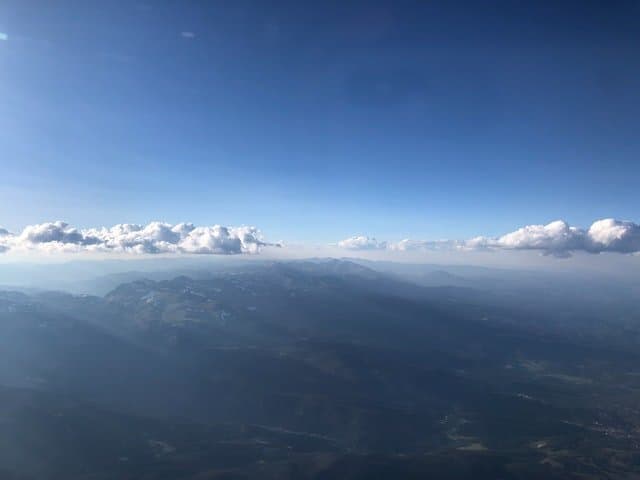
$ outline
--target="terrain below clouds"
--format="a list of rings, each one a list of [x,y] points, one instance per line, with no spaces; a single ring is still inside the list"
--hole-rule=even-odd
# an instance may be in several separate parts
[[[554,289],[567,294],[554,295],[545,287],[549,281],[521,272],[502,277],[494,270],[461,267],[448,271],[432,267],[329,260],[289,262],[222,263],[215,268],[177,272],[135,273],[118,273],[104,280],[114,283],[103,297],[56,292],[0,291],[0,414],[6,421],[0,435],[0,471],[16,478],[38,479],[133,478],[309,478],[425,478],[628,478],[638,467],[640,413],[637,406],[639,325],[637,298],[623,295],[607,317],[603,298],[580,303],[580,294],[556,278]]]

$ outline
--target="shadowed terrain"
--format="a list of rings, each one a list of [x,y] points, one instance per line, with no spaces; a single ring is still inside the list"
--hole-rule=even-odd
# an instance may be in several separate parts
[[[487,290],[473,277],[439,271],[424,280],[347,261],[319,260],[304,262],[266,262],[193,272],[189,276],[165,274],[161,280],[136,279],[121,284],[102,297],[58,292],[0,292],[0,465],[6,478],[61,479],[366,478],[635,478],[640,465],[639,358],[627,316],[618,336],[598,334],[612,319],[581,325],[566,320],[578,317],[582,307],[558,312],[553,298],[516,288],[508,298],[500,289]]]

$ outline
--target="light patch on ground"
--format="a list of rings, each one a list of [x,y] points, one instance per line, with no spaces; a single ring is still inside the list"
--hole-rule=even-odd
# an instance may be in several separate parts
[[[540,462],[541,464],[545,464],[555,468],[562,468],[563,466],[561,463],[549,457],[547,457]]]
[[[141,300],[145,302],[147,304],[154,305],[154,306],[158,305],[157,294],[154,290],[150,292],[141,297]]]
[[[533,373],[537,373],[541,372],[545,370],[546,366],[544,362],[538,362],[530,360],[521,360],[523,361],[519,362],[520,366],[525,369]]]
[[[563,374],[545,374],[544,377],[555,379],[568,383],[579,385],[584,385],[593,383],[591,379],[587,378]]]
[[[475,442],[468,445],[456,448],[458,449],[456,450],[469,451],[485,451],[489,450],[481,443],[479,442]]]
[[[172,453],[177,449],[164,441],[150,439],[148,442],[149,446],[153,449],[156,456],[168,455]]]

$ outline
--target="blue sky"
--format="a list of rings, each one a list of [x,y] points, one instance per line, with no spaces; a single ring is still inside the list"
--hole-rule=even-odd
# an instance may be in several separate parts
[[[60,219],[81,227],[155,221],[258,226],[270,239],[297,242],[332,242],[357,233],[396,241],[404,237],[430,239],[501,235],[522,226],[562,219],[582,227],[607,217],[638,221],[640,74],[640,3],[636,2],[326,2],[233,2],[35,1],[5,0],[0,5],[0,225],[16,231],[29,224]]]

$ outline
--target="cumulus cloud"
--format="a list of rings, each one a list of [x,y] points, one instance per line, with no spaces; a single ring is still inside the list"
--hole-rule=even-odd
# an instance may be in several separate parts
[[[354,250],[425,251],[460,250],[532,250],[561,258],[570,256],[574,252],[581,251],[591,253],[613,252],[624,253],[640,253],[640,224],[610,218],[596,221],[587,230],[569,225],[566,221],[559,220],[543,225],[528,225],[496,238],[480,236],[467,240],[438,240],[434,241],[405,239],[398,242],[381,242],[369,237],[360,236],[347,239],[338,243],[339,247]]]
[[[364,236],[355,236],[342,240],[337,243],[338,247],[343,248],[349,250],[383,250],[387,248],[387,242],[378,242],[375,238]]]
[[[82,233],[76,229],[61,221],[57,221],[35,225],[27,226],[17,238],[18,243],[40,244],[53,243],[86,245],[98,243],[97,238]]]
[[[109,228],[95,228],[80,230],[60,221],[28,226],[19,234],[13,234],[4,229],[0,229],[0,252],[29,252],[34,251],[48,253],[63,252],[67,253],[84,252],[108,252],[142,254],[177,253],[196,254],[256,254],[263,246],[272,245],[263,241],[260,232],[254,227],[195,226],[189,223],[170,224],[159,222],[153,222],[147,225],[127,224],[119,224]]]
[[[489,246],[508,249],[539,250],[548,255],[563,257],[569,256],[573,251],[584,251],[592,253],[612,252],[625,253],[631,253],[640,252],[640,225],[629,221],[623,221],[609,218],[596,221],[586,230],[571,226],[566,222],[558,220],[545,225],[533,225],[524,227],[496,239],[493,243],[489,241]]]
[[[510,249],[535,250],[539,250],[547,254],[562,257],[568,256],[570,251],[585,249],[585,238],[584,231],[575,227],[571,227],[564,221],[558,220],[545,225],[531,225],[523,227],[513,232],[503,235],[494,241],[488,240],[486,246]]]
[[[602,251],[615,251],[623,253],[634,253],[640,251],[640,225],[629,221],[623,221],[612,219],[603,219],[593,223],[587,233],[589,240],[589,250],[597,252]]]

